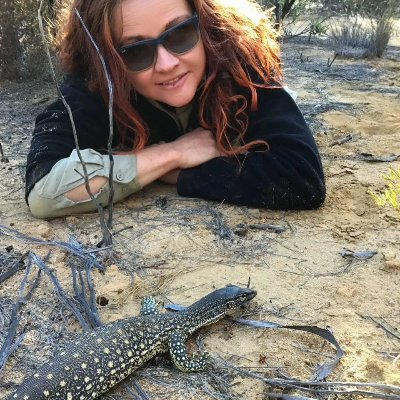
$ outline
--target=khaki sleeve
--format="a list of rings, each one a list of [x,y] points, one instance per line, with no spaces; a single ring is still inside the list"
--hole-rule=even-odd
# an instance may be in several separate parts
[[[38,218],[48,218],[88,212],[96,210],[96,206],[92,200],[88,200],[80,202],[73,202],[63,195],[70,190],[84,183],[83,172],[83,168],[75,149],[69,158],[63,159],[57,162],[49,173],[36,183],[28,197],[28,204],[33,215]],[[136,156],[132,155],[114,155],[113,181],[114,195],[114,202],[118,202],[131,194],[140,190],[141,188],[136,178],[137,172]],[[85,163],[87,172],[89,179],[98,176],[109,178],[110,168],[110,161],[108,155],[103,155],[91,149],[86,149],[81,151],[81,155]],[[109,193],[109,186],[107,183],[95,196],[96,200],[104,206],[108,205]]]

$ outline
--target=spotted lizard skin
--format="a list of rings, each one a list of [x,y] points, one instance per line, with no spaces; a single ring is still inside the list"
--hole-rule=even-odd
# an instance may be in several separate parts
[[[185,342],[192,333],[201,327],[215,322],[224,317],[227,311],[245,306],[257,293],[251,289],[230,285],[224,288],[216,290],[182,311],[175,313],[158,313],[154,299],[150,297],[144,299],[140,316],[120,320],[83,334],[76,340],[68,344],[57,354],[21,384],[15,392],[4,400],[83,400],[94,399],[109,390],[154,356],[169,351],[173,362],[178,369],[185,372],[201,371],[207,367],[208,354],[204,353],[197,358],[189,358],[186,349]]]

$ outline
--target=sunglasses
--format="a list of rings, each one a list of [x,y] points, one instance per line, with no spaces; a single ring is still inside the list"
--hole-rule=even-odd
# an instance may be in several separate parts
[[[167,30],[157,38],[136,42],[122,47],[118,49],[124,60],[129,70],[133,72],[137,72],[145,70],[153,66],[156,60],[158,46],[161,45],[168,51],[177,55],[181,55],[193,49],[198,42],[200,37],[199,30],[199,21],[196,13],[192,17],[182,22]]]

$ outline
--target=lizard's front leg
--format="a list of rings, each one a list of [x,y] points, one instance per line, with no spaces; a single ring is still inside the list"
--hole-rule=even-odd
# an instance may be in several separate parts
[[[158,303],[157,302],[155,298],[151,296],[146,296],[148,297],[144,297],[141,303],[141,309],[140,314],[141,316],[159,314],[159,310],[157,308]]]
[[[170,354],[173,362],[178,369],[184,372],[196,372],[204,370],[207,366],[208,362],[208,354],[209,353],[205,352],[198,357],[190,359],[187,353],[186,344],[185,346],[186,335],[182,332],[178,330],[170,332],[169,344]]]

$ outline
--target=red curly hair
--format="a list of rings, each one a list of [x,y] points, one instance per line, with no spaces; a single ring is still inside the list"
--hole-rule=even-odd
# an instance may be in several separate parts
[[[198,14],[201,37],[205,48],[207,61],[206,78],[200,97],[199,120],[202,127],[214,133],[218,147],[225,155],[235,155],[260,142],[243,143],[248,123],[248,111],[258,108],[256,88],[280,85],[283,81],[280,59],[280,49],[273,26],[265,12],[253,0],[187,0],[193,9]],[[140,150],[148,144],[149,133],[145,122],[132,104],[131,99],[133,92],[124,62],[117,50],[112,30],[115,13],[122,0],[72,0],[69,16],[60,33],[61,38],[59,55],[62,67],[66,72],[83,76],[87,80],[90,90],[99,92],[107,104],[109,95],[105,74],[98,54],[74,11],[77,10],[107,62],[107,67],[114,86],[113,114],[121,135],[122,144],[127,144],[134,149]],[[238,95],[236,85],[248,89],[249,96]],[[252,80],[248,71],[253,71],[257,77],[256,81]]]

